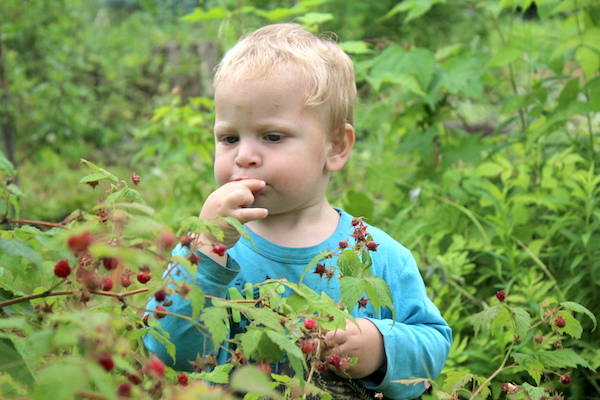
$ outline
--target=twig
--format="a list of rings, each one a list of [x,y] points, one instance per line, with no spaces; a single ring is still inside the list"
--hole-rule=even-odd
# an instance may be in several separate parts
[[[56,227],[65,229],[69,229],[70,228],[66,226],[59,223],[48,222],[44,221],[33,220],[23,219],[9,219],[5,222],[10,223],[26,224],[33,225],[41,225],[45,226]]]
[[[57,296],[70,295],[79,292],[79,290],[69,290],[65,291],[58,291],[54,292],[48,291],[32,295],[22,297],[5,301],[0,303],[0,309],[4,307],[12,305],[18,303],[35,299],[53,296]],[[102,295],[107,296],[115,297],[120,299],[124,297],[144,292],[150,290],[147,288],[141,288],[132,291],[120,293],[116,293],[112,292],[95,290],[90,290],[89,293]]]

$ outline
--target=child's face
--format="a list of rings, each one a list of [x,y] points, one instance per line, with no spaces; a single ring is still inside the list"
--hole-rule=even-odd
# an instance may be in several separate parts
[[[219,185],[232,181],[251,178],[266,181],[266,188],[255,196],[254,206],[267,208],[270,215],[299,211],[324,201],[329,175],[327,168],[328,156],[331,149],[330,133],[322,115],[313,108],[307,108],[304,103],[306,89],[298,77],[272,76],[266,79],[241,80],[233,85],[226,81],[216,87],[215,98],[216,117],[215,124],[216,155],[214,169],[216,179]]]

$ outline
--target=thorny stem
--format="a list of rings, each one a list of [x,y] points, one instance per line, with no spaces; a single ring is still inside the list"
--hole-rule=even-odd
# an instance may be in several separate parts
[[[45,291],[45,292],[9,300],[0,303],[0,309],[4,307],[8,306],[22,302],[40,298],[55,296],[59,296],[70,295],[79,292],[79,290],[68,290],[64,291],[58,291],[54,292],[50,291]],[[105,291],[95,290],[90,290],[89,293],[119,298],[120,299],[124,297],[144,292],[150,290],[147,288],[141,288],[129,292],[117,293]]]
[[[22,219],[7,219],[6,222],[9,223],[23,224],[34,225],[40,225],[52,227],[56,227],[65,229],[69,229],[70,228],[60,223],[56,223],[43,221],[36,220]]]

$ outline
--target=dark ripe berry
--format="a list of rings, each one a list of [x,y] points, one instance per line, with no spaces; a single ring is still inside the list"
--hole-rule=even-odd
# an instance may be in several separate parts
[[[222,245],[213,245],[213,249],[212,250],[213,252],[221,257],[223,257],[225,254],[227,249],[226,246]]]
[[[571,378],[569,374],[566,374],[560,377],[560,383],[564,385],[568,385],[571,384]]]
[[[110,354],[103,354],[97,357],[97,361],[107,372],[111,371],[114,367],[114,362]]]
[[[102,278],[102,290],[105,291],[109,291],[111,290],[113,286],[113,282],[111,278],[105,276],[103,277]]]
[[[366,308],[366,307],[368,303],[368,299],[364,297],[361,298],[361,299],[357,301],[359,310],[361,308]]]
[[[339,367],[341,364],[341,357],[337,354],[333,354],[328,357],[327,362],[331,365],[335,367]]]
[[[157,302],[162,302],[166,299],[167,295],[167,293],[164,289],[160,289],[155,292],[154,296]]]
[[[315,324],[315,320],[313,319],[307,319],[305,320],[304,321],[304,327],[308,330],[312,330],[314,328]]]
[[[91,182],[86,182],[86,184],[87,184],[93,188],[94,188],[100,183],[97,181],[89,181]]]
[[[117,390],[117,394],[120,396],[126,397],[130,397],[131,395],[131,386],[129,383],[125,382],[120,384]]]
[[[327,270],[325,265],[323,264],[317,264],[317,266],[315,268],[314,273],[318,274],[322,279],[324,273],[325,275]]]
[[[116,269],[119,265],[120,264],[120,260],[116,257],[106,257],[101,259],[101,261],[104,267],[108,270],[112,270]]]
[[[496,293],[496,297],[499,302],[504,302],[506,298],[506,295],[504,291],[501,290]]]
[[[127,374],[127,378],[130,383],[136,385],[138,385],[142,383],[142,380],[139,375],[135,374]]]
[[[54,268],[54,273],[57,277],[62,278],[66,278],[71,272],[71,268],[66,260],[61,260],[56,263],[56,264]]]
[[[377,251],[377,246],[378,248],[379,244],[372,240],[365,242],[366,248],[370,251]]]
[[[179,240],[182,245],[182,246],[189,247],[192,242],[192,238],[191,238],[188,236],[181,236]]]
[[[133,184],[137,186],[140,184],[141,180],[141,179],[135,172],[131,174],[131,180]]]
[[[71,236],[68,240],[68,245],[70,249],[74,254],[78,254],[87,251],[88,247],[95,241],[94,237],[87,231],[77,235]]]
[[[554,323],[557,328],[564,328],[566,325],[566,320],[561,316],[557,316],[555,319]]]
[[[317,366],[317,370],[321,372],[324,372],[327,368],[326,364],[322,363],[318,365]]]
[[[195,253],[191,253],[187,258],[192,264],[196,264],[203,259]]]
[[[160,377],[164,376],[165,372],[165,367],[163,363],[158,358],[154,357],[153,356],[147,367],[149,371],[159,376]]]
[[[147,271],[143,270],[145,271],[140,271],[137,276],[137,279],[139,283],[145,284],[150,280],[152,276],[149,271]]]
[[[157,247],[159,251],[163,251],[167,249],[170,249],[174,246],[176,241],[176,237],[172,234],[171,233],[166,231],[162,231],[159,235],[157,242]]]
[[[177,376],[177,380],[179,384],[183,386],[187,386],[188,382],[188,376],[184,374],[181,374]]]
[[[120,281],[122,286],[125,288],[129,287],[131,284],[130,273],[126,273],[122,275]]]
[[[340,241],[339,241],[338,245],[340,249],[344,249],[348,247],[349,245],[348,241],[342,240]]]
[[[314,351],[314,347],[313,344],[309,341],[301,341],[301,345],[300,347],[303,354],[309,354],[313,352]]]
[[[161,319],[166,317],[166,314],[162,312],[167,310],[164,306],[160,305],[158,305],[155,307],[155,311],[154,316],[156,319]]]

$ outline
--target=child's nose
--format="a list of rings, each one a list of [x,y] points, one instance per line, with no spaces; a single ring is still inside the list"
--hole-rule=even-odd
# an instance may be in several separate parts
[[[254,143],[248,140],[247,141],[241,140],[237,147],[238,151],[235,160],[236,166],[243,168],[261,166],[261,157]]]

